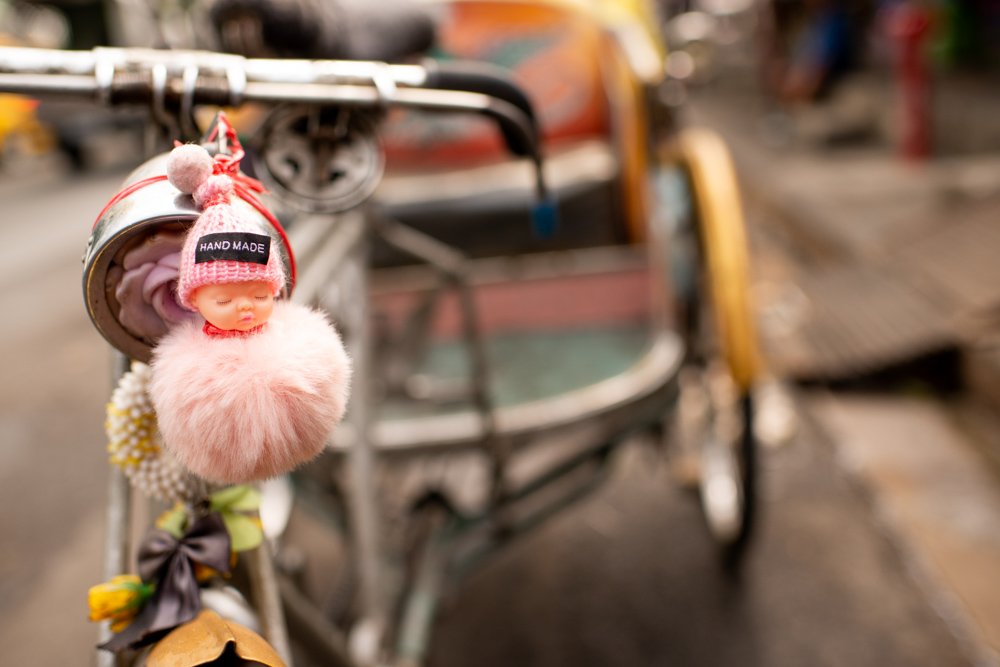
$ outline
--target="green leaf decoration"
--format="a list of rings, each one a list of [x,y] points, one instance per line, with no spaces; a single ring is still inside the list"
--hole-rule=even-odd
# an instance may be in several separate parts
[[[211,495],[211,510],[220,512],[233,511],[257,511],[260,506],[260,494],[253,487],[246,485],[238,485],[225,488]]]
[[[172,509],[167,511],[160,515],[156,521],[157,528],[167,531],[176,538],[179,539],[183,536],[187,523],[187,514],[183,506],[179,504]]]
[[[253,487],[246,485],[239,485],[225,488],[211,495],[210,500],[211,509],[220,513],[230,535],[232,550],[238,552],[256,548],[263,541],[263,533],[257,513],[259,509],[261,500],[259,492]]]
[[[260,545],[263,539],[263,532],[259,520],[254,517],[232,512],[222,512],[222,517],[230,536],[232,550],[238,552],[253,549]]]

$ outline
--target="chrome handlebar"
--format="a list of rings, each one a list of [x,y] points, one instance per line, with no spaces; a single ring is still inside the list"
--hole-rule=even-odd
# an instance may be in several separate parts
[[[535,164],[537,196],[543,201],[548,197],[541,166],[540,130],[534,112],[519,99],[475,91],[476,82],[467,79],[472,90],[434,88],[432,81],[437,70],[433,65],[401,65],[362,61],[253,59],[215,52],[98,47],[90,51],[69,51],[0,46],[0,92],[15,93],[41,98],[54,97],[88,99],[108,106],[150,106],[153,118],[165,126],[178,118],[183,123],[191,117],[196,105],[238,106],[249,101],[275,107],[282,104],[333,105],[356,108],[404,107],[432,111],[475,113],[495,121],[511,153],[531,159]],[[497,90],[486,81],[482,90]]]
[[[92,96],[101,101],[114,101],[114,94],[122,92],[123,86],[132,89],[144,82],[151,92],[160,84],[167,91],[195,96],[197,103],[200,92],[210,97],[204,103],[223,102],[227,105],[237,105],[244,101],[271,102],[298,101],[286,88],[306,84],[327,86],[327,96],[324,101],[335,102],[367,101],[373,96],[348,90],[339,95],[337,88],[346,86],[373,89],[388,99],[397,87],[420,87],[427,79],[426,69],[418,65],[399,65],[362,61],[329,61],[250,59],[241,56],[211,52],[99,47],[89,51],[69,51],[4,46],[0,51],[0,86],[4,91],[33,95]],[[224,82],[227,94],[224,100],[219,98],[219,82]],[[253,90],[258,84],[265,84],[260,90]]]
[[[39,97],[57,96],[90,99],[107,105],[152,104],[154,114],[185,113],[197,105],[238,106],[246,101],[272,105],[287,103],[324,104],[364,107],[398,106],[443,111],[471,112],[486,115],[500,123],[504,132],[513,131],[528,145],[538,143],[534,120],[512,104],[484,93],[424,88],[430,71],[422,65],[397,65],[365,61],[330,61],[255,59],[203,51],[174,51],[134,48],[99,47],[89,51],[67,51],[0,46],[0,91]]]

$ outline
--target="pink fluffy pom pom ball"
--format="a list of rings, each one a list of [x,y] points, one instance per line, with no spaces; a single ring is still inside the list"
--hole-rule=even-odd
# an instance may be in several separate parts
[[[167,161],[166,170],[169,182],[184,194],[193,194],[199,186],[207,180],[213,171],[213,160],[205,148],[196,144],[185,144],[172,149]]]
[[[202,332],[200,323],[188,322],[177,326],[159,342],[154,354],[150,392],[165,445],[184,467],[206,480],[228,484],[253,482],[281,475],[316,457],[322,451],[333,428],[343,417],[349,394],[351,363],[338,335],[322,314],[295,303],[279,302],[264,330],[248,337],[210,338]]]

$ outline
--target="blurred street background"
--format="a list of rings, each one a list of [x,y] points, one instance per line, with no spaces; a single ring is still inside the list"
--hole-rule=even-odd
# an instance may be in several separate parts
[[[943,666],[1000,665],[1000,260],[1000,8],[985,0],[851,2],[836,0],[687,0],[661,3],[674,85],[663,88],[681,124],[713,127],[727,140],[738,167],[752,247],[753,295],[770,378],[760,387],[758,425],[763,442],[759,527],[741,572],[723,573],[694,498],[655,449],[631,446],[617,453],[607,486],[491,560],[458,589],[440,613],[431,654],[431,665],[721,666],[874,665]],[[100,581],[107,476],[103,408],[110,394],[111,354],[83,311],[79,264],[93,219],[136,163],[144,137],[137,117],[0,96],[0,240],[8,251],[0,268],[0,368],[0,664],[36,666],[89,664],[97,630],[86,621],[86,588]],[[129,21],[100,3],[67,2],[54,5],[3,3],[0,25],[15,43],[84,48],[106,43],[143,44]],[[190,28],[164,3],[156,46],[190,46]]]

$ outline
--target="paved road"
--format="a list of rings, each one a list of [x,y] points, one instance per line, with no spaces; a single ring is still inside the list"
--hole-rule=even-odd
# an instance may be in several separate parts
[[[721,577],[694,501],[673,483],[661,461],[645,449],[626,450],[610,483],[587,501],[503,553],[468,581],[440,618],[432,665],[605,665],[645,667],[655,665],[873,665],[944,666],[968,664],[951,635],[909,576],[902,554],[881,531],[862,492],[840,473],[830,446],[807,429],[790,445],[767,455],[764,468],[765,496],[759,537],[740,581]],[[90,219],[117,186],[120,173],[73,182],[27,180],[0,188],[5,210],[1,232],[9,261],[0,271],[2,309],[9,315],[0,327],[3,379],[0,385],[0,643],[4,664],[47,666],[82,664],[95,632],[85,621],[85,588],[99,579],[105,468],[102,433],[103,405],[109,394],[106,349],[82,311],[79,283],[79,259]]]
[[[830,448],[809,432],[790,445],[767,455],[763,477],[765,488],[761,529],[740,578],[722,576],[693,499],[675,486],[661,463],[644,450],[626,453],[611,484],[587,502],[496,559],[471,580],[441,619],[433,664],[438,667],[467,665],[688,666],[940,666],[969,664],[953,638],[910,579],[900,552],[878,527],[860,489],[839,472]]]
[[[80,286],[82,253],[92,220],[123,179],[122,173],[109,173],[72,181],[38,174],[14,174],[0,186],[0,200],[4,201],[0,237],[6,250],[0,272],[0,310],[7,315],[0,324],[0,479],[0,641],[4,664],[40,665],[83,664],[79,652],[94,641],[94,629],[86,622],[85,589],[100,578],[100,542],[103,531],[103,500],[106,476],[103,435],[103,405],[110,394],[108,351],[85,315]]]

